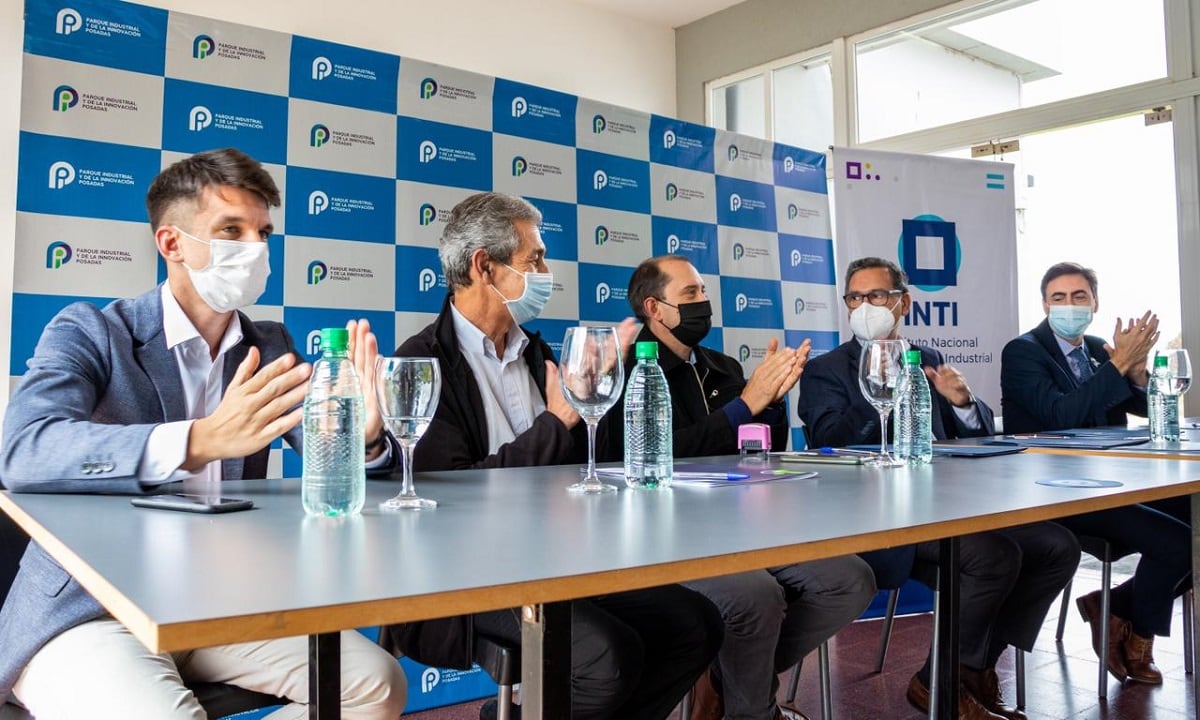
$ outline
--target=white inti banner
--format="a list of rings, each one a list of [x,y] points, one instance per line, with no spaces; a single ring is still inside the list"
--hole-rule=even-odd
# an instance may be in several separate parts
[[[1000,356],[1003,345],[1018,334],[1016,242],[1013,165],[1005,163],[843,148],[834,148],[833,161],[836,256],[841,274],[852,259],[874,255],[896,262],[908,276],[913,305],[901,333],[909,342],[933,347],[966,376],[974,393],[998,411],[1000,406]],[[845,312],[840,320],[843,337],[850,336]]]

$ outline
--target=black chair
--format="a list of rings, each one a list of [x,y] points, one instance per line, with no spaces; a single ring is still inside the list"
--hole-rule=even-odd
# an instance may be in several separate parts
[[[1102,564],[1101,595],[1101,650],[1107,649],[1110,635],[1109,620],[1110,615],[1111,573],[1112,563],[1134,553],[1131,549],[1111,543],[1099,537],[1083,535],[1077,535],[1082,550],[1100,560]],[[1193,591],[1189,589],[1183,596],[1184,602],[1183,638],[1185,661],[1185,674],[1193,674],[1194,639],[1192,633],[1192,596]],[[1073,583],[1073,580],[1064,587],[1056,634],[1056,640],[1061,646]],[[1098,678],[1098,696],[1102,699],[1107,699],[1108,680],[1106,662],[1100,660]]]

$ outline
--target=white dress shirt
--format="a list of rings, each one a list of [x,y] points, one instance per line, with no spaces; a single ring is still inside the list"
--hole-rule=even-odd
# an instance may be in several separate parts
[[[522,353],[530,340],[516,323],[508,331],[504,356],[498,358],[494,342],[459,312],[452,303],[450,307],[456,336],[461,350],[479,385],[488,431],[489,455],[497,452],[499,448],[530,428],[535,418],[546,410],[546,406]]]

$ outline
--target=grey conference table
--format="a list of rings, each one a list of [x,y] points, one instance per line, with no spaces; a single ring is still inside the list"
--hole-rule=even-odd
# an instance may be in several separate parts
[[[1200,464],[1179,461],[1024,454],[982,459],[937,458],[929,467],[877,470],[851,466],[811,465],[818,478],[716,488],[675,487],[671,490],[579,497],[564,491],[579,475],[575,466],[421,474],[417,490],[441,503],[437,510],[383,515],[372,508],[397,490],[397,484],[370,482],[365,515],[346,520],[304,518],[297,480],[228,482],[226,494],[254,498],[255,511],[213,516],[132,508],[125,496],[0,494],[0,505],[153,652],[295,635],[311,637],[312,717],[337,717],[337,692],[318,692],[337,678],[337,630],[512,607],[523,607],[523,716],[562,719],[569,714],[569,606],[566,600],[928,540],[941,540],[944,553],[957,552],[956,536],[1103,508],[1200,492]],[[934,699],[939,717],[954,717],[956,685],[956,572],[942,574],[939,689]],[[1121,487],[1076,489],[1038,485],[1035,480],[1057,478],[1116,479]]]

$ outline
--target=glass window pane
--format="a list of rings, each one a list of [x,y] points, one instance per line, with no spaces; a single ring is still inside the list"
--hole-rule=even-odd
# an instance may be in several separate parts
[[[774,141],[819,151],[831,146],[834,140],[832,84],[830,61],[828,56],[790,65],[774,71],[772,81],[773,93]]]
[[[1167,76],[1163,0],[1037,0],[996,3],[856,45],[859,140],[864,142],[995,113],[1070,98]]]
[[[764,138],[766,129],[764,106],[765,92],[764,76],[759,75],[748,79],[713,89],[713,114],[712,123],[714,127],[757,137]]]

